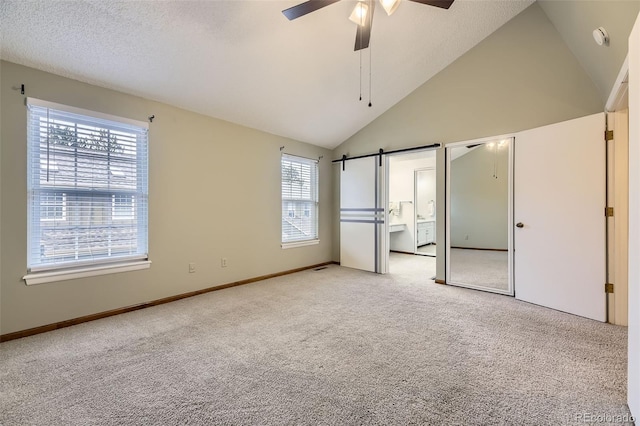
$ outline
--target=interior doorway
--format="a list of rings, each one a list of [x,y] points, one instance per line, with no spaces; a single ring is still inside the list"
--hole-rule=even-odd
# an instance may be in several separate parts
[[[436,151],[432,149],[386,155],[387,173],[386,187],[388,204],[388,241],[389,271],[393,272],[403,269],[399,266],[411,264],[424,269],[428,279],[432,279],[435,275],[436,237],[436,160]]]

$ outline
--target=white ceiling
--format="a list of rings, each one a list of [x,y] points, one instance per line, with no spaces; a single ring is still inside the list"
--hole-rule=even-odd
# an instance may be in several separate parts
[[[355,2],[345,0],[293,21],[288,21],[280,11],[301,2],[296,0],[216,1],[25,1],[3,0],[0,4],[1,58],[93,84],[130,93],[275,134],[333,149],[373,120],[528,6],[534,0],[456,0],[451,9],[446,10],[405,1],[390,18],[381,7],[376,7],[370,48],[363,53],[363,101],[359,102],[360,55],[353,51],[356,27],[347,19]],[[367,107],[370,59],[372,75],[372,108]]]

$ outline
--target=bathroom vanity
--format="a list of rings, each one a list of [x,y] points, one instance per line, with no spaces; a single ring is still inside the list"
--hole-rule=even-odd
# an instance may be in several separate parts
[[[422,220],[418,219],[417,222],[417,245],[418,247],[429,244],[435,243],[436,239],[435,234],[436,229],[434,220]]]

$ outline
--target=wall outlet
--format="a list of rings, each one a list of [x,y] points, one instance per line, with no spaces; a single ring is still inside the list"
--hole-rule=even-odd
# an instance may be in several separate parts
[[[221,257],[221,267],[223,267],[223,268],[228,266],[228,262],[227,258],[223,257],[222,259]]]
[[[189,273],[195,273],[196,269],[196,267],[195,263],[189,263]]]

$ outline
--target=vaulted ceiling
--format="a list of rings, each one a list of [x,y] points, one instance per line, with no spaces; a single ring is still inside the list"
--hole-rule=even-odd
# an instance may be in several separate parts
[[[456,0],[449,11],[404,0],[393,16],[387,16],[381,7],[376,8],[370,48],[361,54],[354,52],[356,26],[348,20],[355,1],[344,0],[293,21],[288,21],[280,11],[301,1],[101,1],[79,0],[70,2],[5,0],[1,4],[1,58],[82,81],[148,98],[271,133],[330,148],[343,142],[531,4],[533,0],[487,1]],[[371,97],[372,107],[366,106]],[[363,100],[359,101],[361,87]]]
[[[371,48],[354,53],[356,26],[347,19],[355,5],[355,0],[344,0],[290,22],[280,12],[303,0],[160,1],[93,1],[5,0],[0,3],[0,58],[100,86],[133,94],[278,135],[333,149],[371,122],[531,4],[534,0],[456,0],[449,11],[404,0],[393,16],[387,16],[381,7],[377,7],[373,23]],[[539,0],[540,5],[606,100],[626,53],[628,33],[640,8],[640,1],[575,1]],[[602,24],[609,31],[612,41],[610,48],[599,48],[591,38],[591,31]]]

